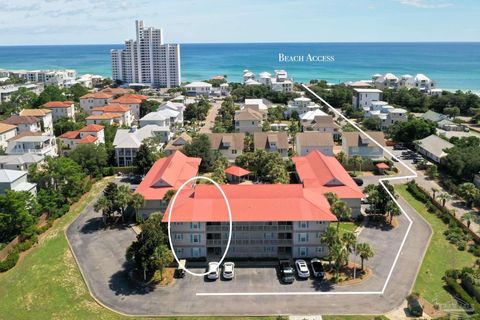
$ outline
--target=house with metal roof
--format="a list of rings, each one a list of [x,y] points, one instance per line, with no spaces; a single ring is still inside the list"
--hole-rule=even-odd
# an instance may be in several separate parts
[[[11,190],[20,192],[21,191],[26,191],[31,193],[35,195],[36,193],[36,184],[30,183],[27,180],[27,171],[14,170],[4,169],[0,169],[0,194],[5,194],[7,190]]]
[[[315,150],[320,152],[328,156],[334,156],[333,150],[334,144],[333,135],[329,133],[323,132],[318,132],[310,131],[308,132],[297,133],[295,140],[296,140],[295,147],[296,153],[301,156],[306,155]]]
[[[433,134],[423,139],[419,140],[415,142],[416,150],[427,158],[436,163],[440,163],[441,159],[448,154],[444,150],[454,147],[454,145],[438,136]]]

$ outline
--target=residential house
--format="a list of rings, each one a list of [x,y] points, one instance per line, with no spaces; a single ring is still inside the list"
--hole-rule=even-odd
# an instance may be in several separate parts
[[[157,111],[168,110],[175,111],[172,113],[170,113],[171,115],[170,123],[173,124],[177,123],[181,125],[183,125],[184,117],[184,112],[186,108],[185,104],[183,103],[175,102],[171,101],[167,101],[167,102],[163,104],[158,107]],[[175,112],[179,112],[178,113],[175,118],[172,117],[175,113]]]
[[[244,145],[245,133],[208,133],[207,135],[210,141],[212,149],[220,151],[229,161],[234,161],[236,157],[242,154],[244,149]]]
[[[308,154],[313,151],[318,151],[325,155],[330,156],[334,156],[333,149],[334,145],[333,136],[331,133],[319,132],[305,132],[297,133],[296,138],[295,136],[296,141],[295,146],[296,153],[300,156],[304,156]]]
[[[415,142],[416,150],[427,158],[436,163],[440,163],[441,159],[448,154],[444,151],[455,146],[447,141],[435,135],[431,135]]]
[[[431,121],[437,123],[443,120],[449,119],[448,118],[448,116],[431,110],[426,111],[421,117],[422,119]]]
[[[102,113],[104,114],[91,115],[86,118],[86,121],[87,125],[93,124],[98,125],[109,125],[122,126],[123,124],[123,115],[118,113]]]
[[[322,116],[316,116],[313,121],[307,124],[302,124],[302,130],[307,131],[314,131],[323,133],[327,133],[331,134],[334,140],[339,140],[341,135],[340,131],[340,127],[334,120],[332,116],[328,115]]]
[[[399,85],[400,88],[415,88],[423,92],[428,92],[432,89],[436,89],[436,82],[431,79],[425,75],[423,74],[418,74],[414,77],[410,75],[404,75],[400,78]]]
[[[393,74],[391,73],[386,73],[385,75],[381,75],[377,74],[372,77],[372,81],[375,87],[376,88],[381,90],[388,89],[395,89],[398,87],[399,83],[399,78]]]
[[[19,115],[21,116],[34,117],[38,119],[40,123],[42,131],[43,132],[49,135],[53,134],[53,122],[52,111],[49,109],[24,109],[20,111]]]
[[[0,169],[18,170],[27,171],[31,165],[37,165],[43,162],[44,156],[36,154],[27,153],[20,155],[4,155],[0,156]]]
[[[308,125],[312,123],[317,116],[327,116],[327,114],[321,110],[319,109],[313,109],[315,110],[308,111],[299,115],[300,123],[302,127],[302,128],[306,125]]]
[[[358,88],[354,88],[353,91],[352,104],[354,109],[361,109],[365,107],[370,107],[371,103],[374,101],[382,100],[382,96],[383,92],[382,91],[378,89]]]
[[[0,148],[4,149],[6,148],[8,144],[8,140],[14,137],[17,133],[17,129],[16,125],[7,124],[5,123],[0,123]]]
[[[124,105],[128,107],[131,111],[133,115],[134,119],[138,120],[140,117],[140,110],[142,102],[146,101],[148,97],[143,95],[131,94],[125,94],[113,100],[112,99],[112,103]]]
[[[400,108],[395,108],[387,104],[379,104],[385,102],[379,101],[377,102],[373,102],[369,110],[365,114],[365,118],[373,117],[377,117],[381,120],[380,123],[380,129],[385,130],[397,122],[406,122],[408,119],[408,114],[407,110]]]
[[[34,196],[36,193],[36,184],[30,183],[27,180],[27,171],[14,170],[4,169],[0,169],[0,194],[5,194],[7,190],[11,190],[20,192],[21,191],[26,191],[32,193]]]
[[[255,110],[263,111],[267,112],[269,107],[269,103],[264,99],[245,99],[242,108],[243,109],[251,108]]]
[[[438,128],[447,131],[464,131],[468,128],[465,125],[456,123],[447,119],[444,119],[436,123],[437,124]]]
[[[0,103],[6,102],[10,101],[12,95],[17,92],[20,88],[24,88],[28,91],[35,93],[38,95],[39,94],[43,91],[44,87],[42,84],[27,83],[25,84],[12,84],[8,85],[0,86]]]
[[[290,115],[295,111],[296,112],[300,115],[301,114],[307,113],[307,112],[316,110],[321,108],[319,105],[311,101],[311,99],[306,97],[298,97],[300,98],[295,98],[292,102],[288,104],[286,113]]]
[[[178,150],[182,150],[184,146],[192,141],[192,139],[187,133],[183,132],[177,137],[176,138],[169,141],[164,150],[165,154],[168,155],[172,154],[176,151]]]
[[[374,160],[380,160],[384,158],[383,149],[379,146],[386,147],[384,133],[379,131],[367,131],[368,136],[362,133],[358,132],[342,132],[342,150],[348,157],[359,156],[364,158],[368,158]]]
[[[279,154],[282,158],[288,158],[288,151],[289,147],[288,140],[288,134],[285,132],[254,132],[253,134],[254,150],[264,150],[268,152],[275,152]]]
[[[141,127],[151,124],[152,125],[156,125],[164,127],[164,126],[169,127],[171,124],[170,120],[171,120],[173,114],[173,118],[175,118],[174,113],[178,116],[178,112],[170,109],[164,109],[159,111],[153,112],[147,114],[139,120],[139,123]]]
[[[104,106],[110,103],[113,99],[114,95],[110,93],[99,91],[101,92],[97,92],[89,93],[81,97],[80,98],[80,107],[83,112],[87,113],[91,113],[92,109]]]
[[[25,116],[13,115],[8,118],[2,121],[1,122],[1,123],[6,124],[13,125],[17,127],[17,133],[28,132],[40,132],[42,131],[42,127],[40,121],[35,117],[29,116]]]
[[[22,132],[17,135],[13,138],[9,140],[7,148],[6,153],[10,155],[20,155],[24,154],[29,153],[37,154],[43,156],[50,156],[54,157],[57,156],[57,148],[55,136],[51,135],[44,135],[40,132]]]
[[[245,109],[237,111],[236,110],[234,118],[235,124],[235,130],[238,132],[246,132],[250,133],[257,132],[261,132],[262,130],[263,121],[264,117],[264,113],[258,111],[251,108],[245,108]]]
[[[65,133],[58,137],[58,139],[63,142],[60,147],[64,155],[67,155],[79,145],[82,144],[89,144],[91,143],[96,144],[105,143],[104,126],[100,125],[91,124],[79,130],[73,131],[69,131]]]
[[[212,88],[212,84],[205,82],[200,81],[196,81],[185,85],[184,87],[186,90],[186,94],[189,96],[208,96],[211,94]]]
[[[118,119],[117,115],[121,115],[121,121],[117,125],[122,125],[131,126],[134,119],[134,117],[130,108],[124,105],[112,103],[105,106],[92,109],[92,116],[104,115],[113,114],[115,115],[114,121],[115,123],[115,119]],[[89,116],[90,120],[92,120],[91,116]]]
[[[113,142],[115,149],[115,153],[116,161],[118,166],[129,166],[132,164],[137,152],[144,140],[155,137],[159,142],[158,148],[162,147],[170,138],[171,134],[168,128],[155,125],[147,125],[138,129],[135,126],[129,129],[118,129]]]
[[[66,118],[75,121],[75,113],[74,102],[72,101],[50,101],[43,105],[44,108],[49,109],[52,111],[53,122],[61,118]]]

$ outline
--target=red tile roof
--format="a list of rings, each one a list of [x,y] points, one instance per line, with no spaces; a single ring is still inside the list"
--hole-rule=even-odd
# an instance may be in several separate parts
[[[40,121],[36,118],[31,116],[25,116],[13,115],[8,118],[2,121],[2,123],[11,124],[11,125],[26,124],[34,124],[39,122]]]
[[[78,131],[70,131],[66,132],[63,134],[59,136],[59,138],[68,139],[78,139],[79,135],[80,135],[80,131],[76,130]]]
[[[113,97],[113,94],[108,93],[104,92],[95,92],[93,93],[88,93],[80,97],[80,99],[109,99]]]
[[[230,205],[232,216],[232,221],[237,222],[268,221],[336,221],[336,217],[330,212],[330,207],[326,198],[304,188],[299,184],[277,184],[271,185],[258,184],[254,185],[221,185],[222,189],[225,193]],[[172,210],[171,221],[180,222],[189,222],[193,221],[204,222],[225,222],[229,221],[227,208],[221,193],[212,185],[201,184],[196,186],[194,190],[184,190],[179,194]],[[168,221],[169,209],[168,207],[162,221]]]
[[[376,168],[383,170],[388,170],[390,167],[385,163],[381,162],[379,163],[378,163],[374,166],[376,166]]]
[[[197,174],[201,159],[201,158],[186,157],[181,151],[177,151],[166,158],[162,158],[156,161],[136,190],[136,192],[142,194],[146,200],[162,200],[167,190],[176,190],[187,180]]]
[[[98,132],[103,130],[105,126],[93,124],[90,124],[79,130],[81,132]]]
[[[327,192],[335,192],[341,199],[360,198],[364,196],[362,191],[335,157],[327,156],[318,151],[311,151],[308,155],[301,157],[293,157],[292,159],[296,167],[296,170],[305,188],[314,189],[323,194]]]
[[[78,141],[77,144],[85,144],[95,142],[97,139],[97,137],[90,135],[88,135]]]
[[[228,174],[235,176],[240,177],[250,174],[251,172],[240,167],[233,165],[224,170],[225,173]]]
[[[47,108],[62,108],[71,107],[72,103],[73,104],[75,103],[72,101],[52,101],[45,103],[43,106]]]
[[[92,109],[92,111],[101,111],[107,113],[114,113],[118,112],[123,113],[128,112],[130,109],[126,106],[119,104],[109,104],[103,107],[97,107]]]

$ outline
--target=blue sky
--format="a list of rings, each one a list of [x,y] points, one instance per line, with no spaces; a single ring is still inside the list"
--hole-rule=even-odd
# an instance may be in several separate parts
[[[75,44],[122,43],[125,39],[134,37],[134,19],[144,19],[146,26],[163,27],[167,42],[180,43],[207,42],[331,42],[424,41],[480,41],[480,1],[476,0],[270,0],[246,0],[240,1],[224,0],[80,0],[0,0],[0,45],[52,44]]]

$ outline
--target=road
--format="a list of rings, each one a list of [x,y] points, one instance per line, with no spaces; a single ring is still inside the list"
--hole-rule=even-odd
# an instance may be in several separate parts
[[[67,229],[66,234],[83,275],[93,296],[104,305],[116,311],[131,315],[252,315],[303,314],[383,314],[399,306],[409,293],[414,281],[432,232],[428,224],[410,207],[403,200],[398,199],[413,221],[412,228],[401,252],[384,294],[344,294],[361,291],[376,292],[381,291],[408,227],[408,222],[405,216],[399,216],[399,226],[392,230],[367,225],[359,235],[359,242],[367,241],[373,246],[376,256],[366,263],[375,272],[370,278],[357,285],[330,287],[314,281],[298,281],[292,286],[280,284],[274,274],[274,269],[264,268],[260,269],[252,268],[238,269],[238,278],[231,282],[226,281],[206,282],[202,279],[187,275],[184,279],[176,280],[171,286],[163,288],[148,288],[136,286],[128,279],[128,264],[125,258],[126,249],[135,238],[134,232],[127,226],[104,229],[98,214],[93,211],[93,201]],[[203,296],[196,293],[216,294],[221,293],[226,294],[234,292],[243,294],[238,296]]]
[[[199,132],[202,133],[210,133],[212,128],[213,128],[218,111],[222,104],[223,100],[215,100],[212,104],[212,106],[209,111],[205,120],[205,121],[204,125],[200,128]]]

